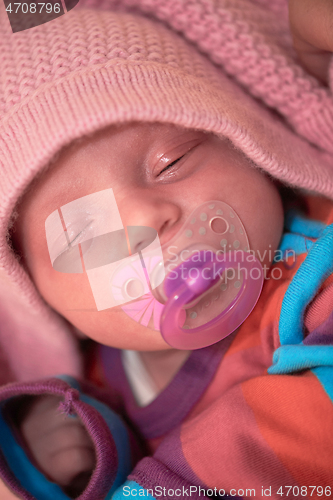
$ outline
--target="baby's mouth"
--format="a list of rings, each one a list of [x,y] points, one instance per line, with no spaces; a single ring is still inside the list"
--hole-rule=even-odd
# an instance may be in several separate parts
[[[139,294],[129,303],[122,306],[122,310],[133,319],[143,325],[161,331],[159,322],[164,305],[168,301],[164,288],[165,278],[176,281],[182,271],[181,265],[191,257],[193,257],[193,275],[200,262],[195,262],[195,257],[202,258],[200,252],[205,251],[208,262],[210,254],[223,257],[225,251],[240,249],[246,252],[249,248],[249,244],[245,229],[238,216],[230,206],[220,201],[210,201],[201,205],[191,213],[181,227],[174,230],[172,235],[162,246],[163,258],[158,259],[153,262],[147,255],[145,260],[148,277],[149,292]],[[199,327],[217,316],[236,296],[241,285],[237,279],[226,274],[199,297],[185,306],[183,316],[184,322],[183,327],[189,329]]]

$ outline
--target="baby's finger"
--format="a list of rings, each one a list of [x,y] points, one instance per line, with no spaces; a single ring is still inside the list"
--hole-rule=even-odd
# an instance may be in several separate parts
[[[326,83],[328,79],[328,68],[331,55],[333,51],[333,0],[289,0],[289,16],[291,32],[293,36],[294,46],[304,67],[315,76]]]
[[[53,396],[40,398],[36,401],[29,414],[20,427],[27,444],[38,466],[48,478],[61,486],[66,486],[72,483],[75,478],[80,477],[81,484],[83,475],[88,480],[95,466],[95,454],[93,444],[81,421],[77,418],[69,417],[59,412],[58,407],[61,399]]]
[[[78,421],[69,422],[54,430],[52,433],[45,436],[45,440],[41,445],[39,449],[40,453],[36,454],[36,459],[42,469],[48,473],[51,479],[62,486],[68,486],[75,478],[83,473],[91,474],[95,466],[95,453],[90,439],[84,428],[80,425]]]

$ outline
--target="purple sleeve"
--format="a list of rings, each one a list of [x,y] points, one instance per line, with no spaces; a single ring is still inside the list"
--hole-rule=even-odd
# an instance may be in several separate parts
[[[125,481],[127,476],[132,469],[140,451],[133,434],[118,414],[111,410],[110,406],[101,401],[102,397],[96,400],[96,395],[100,391],[77,381],[71,377],[47,379],[33,383],[17,383],[4,386],[0,388],[0,477],[9,488],[20,498],[24,499],[63,500],[68,498],[58,486],[47,479],[33,464],[12,428],[6,407],[17,398],[30,396],[51,395],[63,398],[58,410],[68,415],[77,416],[82,422],[94,445],[96,457],[96,465],[88,485],[80,496],[80,500],[94,500],[98,498],[106,498]]]

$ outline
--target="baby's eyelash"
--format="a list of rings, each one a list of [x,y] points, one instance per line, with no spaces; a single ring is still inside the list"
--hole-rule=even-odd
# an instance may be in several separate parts
[[[177,159],[172,162],[163,169],[161,171],[158,175],[158,176],[162,174],[163,172],[167,170],[171,167],[173,166],[180,160],[185,156],[185,154],[183,155]]]

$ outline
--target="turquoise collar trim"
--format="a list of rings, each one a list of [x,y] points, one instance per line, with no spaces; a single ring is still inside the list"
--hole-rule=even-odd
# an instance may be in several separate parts
[[[296,273],[285,294],[282,304],[279,325],[279,333],[281,345],[294,344],[298,344],[303,341],[303,319],[305,308],[315,295],[320,286],[333,271],[333,224],[326,227],[322,235],[315,243],[310,250],[305,260]]]
[[[274,352],[272,365],[268,370],[268,374],[277,374],[290,373],[312,368],[333,366],[333,346],[311,346],[303,345],[304,333],[303,334],[304,313],[307,306],[314,297],[322,283],[333,271],[333,223],[320,231],[321,235],[311,248],[305,260],[301,265],[295,275],[286,292],[282,303],[279,324],[279,336],[281,346]],[[312,225],[310,232],[315,233]]]

